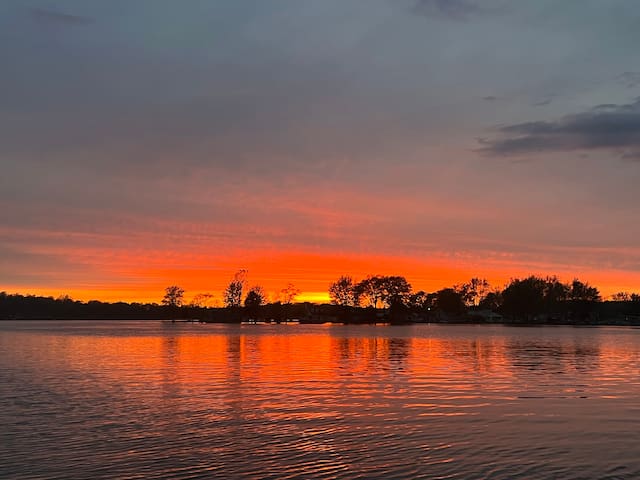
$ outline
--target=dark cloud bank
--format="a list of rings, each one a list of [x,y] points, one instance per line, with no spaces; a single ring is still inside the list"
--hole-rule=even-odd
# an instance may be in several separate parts
[[[499,127],[499,134],[496,138],[479,140],[482,144],[481,152],[490,155],[510,156],[559,151],[569,152],[574,151],[608,150],[625,159],[640,161],[640,97],[630,104],[606,104],[597,106],[584,113],[565,116],[557,120],[528,122]]]

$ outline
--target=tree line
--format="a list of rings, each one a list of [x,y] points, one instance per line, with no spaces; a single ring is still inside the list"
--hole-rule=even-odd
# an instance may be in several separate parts
[[[236,272],[223,291],[223,303],[225,308],[242,308],[240,307],[253,308],[268,304],[268,298],[263,287],[259,285],[248,286],[248,274],[247,270],[243,269]],[[187,306],[203,307],[207,307],[205,299],[209,299],[214,296],[208,293],[204,294],[197,294],[189,304],[185,303],[185,290],[176,284],[166,287],[164,296],[161,302],[164,306],[175,307]],[[273,303],[292,304],[301,292],[293,283],[290,283],[278,293],[277,298]]]
[[[223,291],[224,308],[209,306],[213,294],[199,293],[186,302],[184,289],[177,285],[167,286],[160,303],[90,302],[75,301],[66,295],[56,298],[0,292],[0,319],[93,319],[195,319],[218,322],[238,322],[243,320],[284,321],[291,319],[364,323],[383,321],[399,322],[414,321],[463,321],[480,322],[488,320],[509,323],[611,323],[611,319],[619,319],[621,323],[640,324],[640,293],[618,292],[605,301],[596,287],[577,279],[564,283],[557,276],[514,278],[501,288],[493,287],[486,279],[475,277],[466,282],[432,292],[416,291],[403,275],[370,275],[359,281],[348,275],[342,275],[327,287],[331,304],[322,306],[295,302],[301,291],[290,283],[269,302],[264,290],[260,285],[249,285],[247,270],[240,270],[234,274]]]
[[[466,282],[433,292],[413,291],[411,284],[402,276],[371,275],[360,281],[355,281],[352,276],[344,275],[329,285],[328,292],[333,305],[349,308],[367,307],[409,311],[433,316],[438,314],[452,317],[465,315],[469,318],[480,315],[484,312],[495,312],[517,321],[575,321],[594,320],[593,316],[603,311],[601,294],[597,288],[576,278],[570,282],[564,283],[556,276],[539,277],[534,275],[524,278],[513,278],[502,288],[493,288],[486,279],[475,277]],[[637,309],[640,304],[640,293],[619,292],[611,296],[612,301],[618,303],[633,303]]]

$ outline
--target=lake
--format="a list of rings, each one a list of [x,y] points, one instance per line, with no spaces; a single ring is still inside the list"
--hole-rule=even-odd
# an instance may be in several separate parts
[[[525,327],[430,325],[394,326],[176,324],[163,322],[0,322],[0,478],[23,479],[417,479],[640,479],[640,330],[632,328]]]

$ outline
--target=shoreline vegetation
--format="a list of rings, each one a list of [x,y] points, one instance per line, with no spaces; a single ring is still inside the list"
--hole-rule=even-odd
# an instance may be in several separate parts
[[[569,283],[563,283],[555,276],[539,277],[534,275],[521,279],[513,279],[501,289],[492,287],[485,279],[473,278],[467,282],[433,292],[414,291],[405,277],[374,275],[357,282],[350,276],[342,276],[329,286],[330,305],[294,301],[301,292],[292,283],[282,290],[275,301],[269,302],[261,286],[247,287],[246,271],[242,270],[235,274],[223,293],[224,307],[207,305],[213,294],[196,294],[190,302],[185,302],[185,291],[177,285],[166,287],[161,303],[139,303],[88,301],[77,301],[65,295],[58,298],[0,292],[0,320],[151,320],[166,319],[177,322],[232,323],[316,323],[363,324],[386,323],[391,324],[436,323],[541,325],[640,325],[640,293],[619,292],[604,301],[597,288],[576,279]]]

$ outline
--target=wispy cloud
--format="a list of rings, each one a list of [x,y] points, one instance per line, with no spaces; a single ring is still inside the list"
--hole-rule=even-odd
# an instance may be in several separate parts
[[[583,113],[567,115],[557,120],[527,122],[500,127],[496,138],[480,140],[482,153],[492,155],[513,156],[558,151],[610,150],[625,159],[640,159],[640,97],[630,104],[609,104],[599,105]]]
[[[550,95],[545,97],[544,97],[533,102],[532,105],[535,106],[544,106],[548,105],[553,102],[554,95]]]
[[[29,11],[32,18],[36,21],[42,23],[70,26],[77,26],[86,25],[94,22],[94,18],[83,16],[70,14],[48,9],[36,8],[29,9]]]

